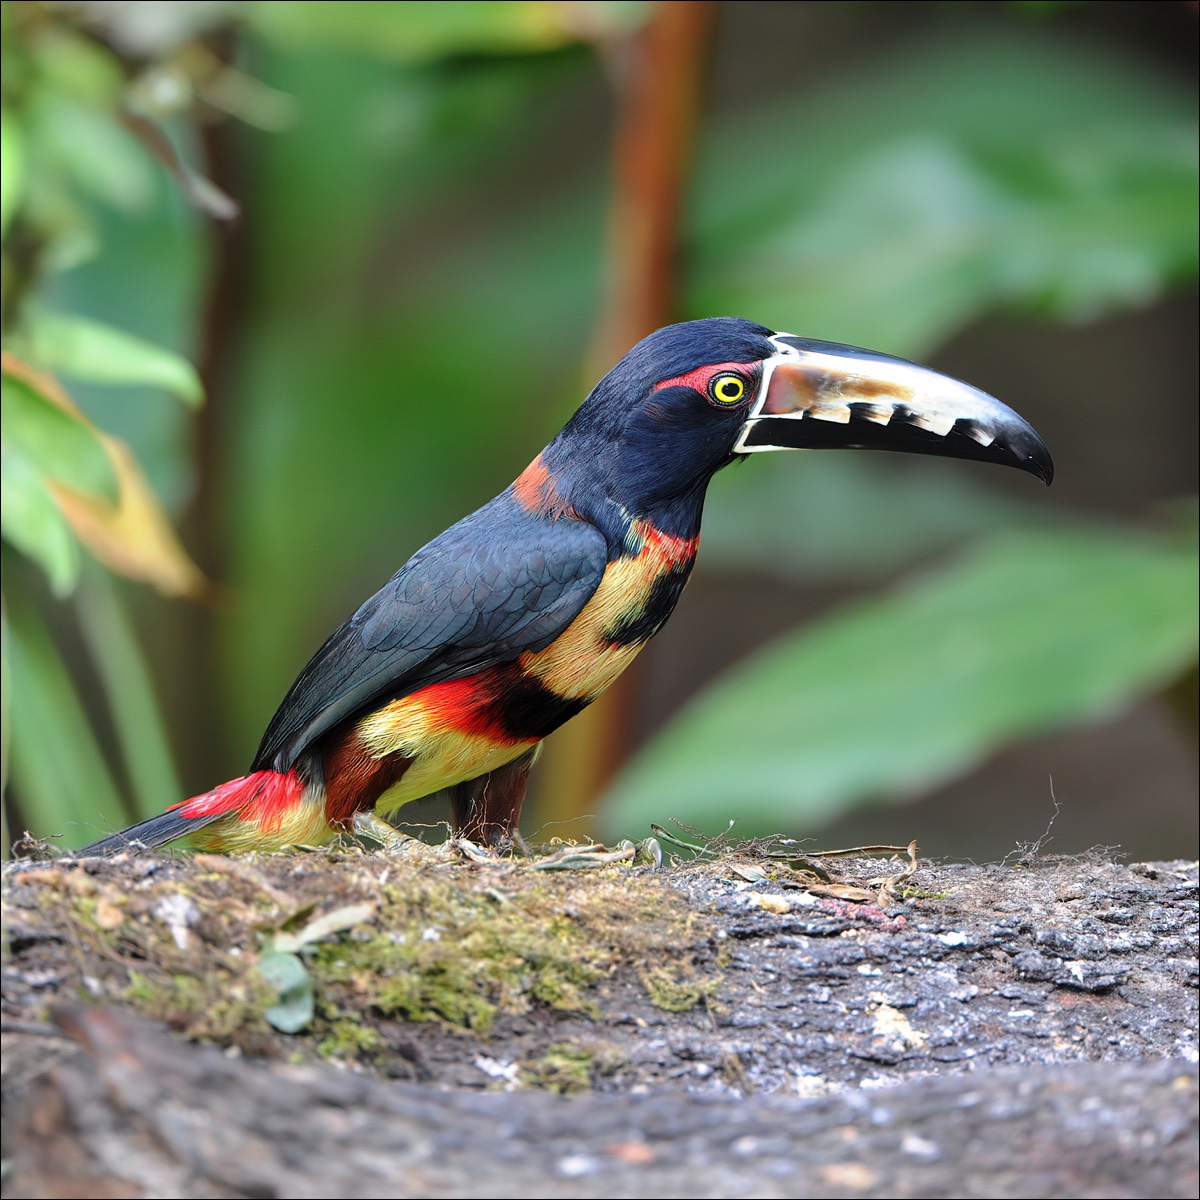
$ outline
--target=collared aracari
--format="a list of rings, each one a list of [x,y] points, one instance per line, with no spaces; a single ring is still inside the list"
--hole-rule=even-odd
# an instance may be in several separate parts
[[[183,839],[198,849],[236,851],[325,843],[364,814],[389,816],[410,800],[447,792],[455,831],[494,846],[515,835],[531,767],[542,739],[589,704],[618,676],[671,615],[694,565],[706,489],[714,473],[746,453],[787,448],[874,448],[988,461],[1021,468],[1050,483],[1052,460],[1038,433],[1015,412],[981,391],[907,361],[857,348],[781,334],[741,319],[716,318],[669,326],[642,340],[595,388],[558,435],[505,491],[423,547],[325,643],[300,674],[267,727],[249,773],[96,843],[80,853],[111,854],[135,840],[152,847]]]

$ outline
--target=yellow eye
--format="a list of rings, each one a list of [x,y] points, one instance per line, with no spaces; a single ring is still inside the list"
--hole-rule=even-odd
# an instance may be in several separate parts
[[[742,400],[745,395],[746,389],[745,381],[738,375],[731,373],[724,373],[714,377],[711,381],[709,387],[709,392],[712,399],[720,405],[733,405]]]

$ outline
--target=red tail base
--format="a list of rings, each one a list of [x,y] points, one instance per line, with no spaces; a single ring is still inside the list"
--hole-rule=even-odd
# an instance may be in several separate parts
[[[236,813],[241,820],[258,825],[265,833],[277,829],[285,816],[301,803],[305,790],[305,785],[294,769],[284,774],[269,770],[259,771],[227,782],[207,792],[174,805],[169,810],[188,820],[211,820],[219,816]]]

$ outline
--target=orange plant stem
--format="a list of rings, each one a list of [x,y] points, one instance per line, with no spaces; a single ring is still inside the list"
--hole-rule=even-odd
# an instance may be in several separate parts
[[[711,0],[675,0],[660,5],[654,17],[635,36],[603,49],[617,98],[613,194],[609,210],[606,295],[590,357],[589,379],[598,378],[638,340],[676,317],[680,223],[699,116],[715,9]],[[592,706],[549,740],[540,773],[540,813],[548,822],[572,822],[563,832],[581,837],[590,830],[573,822],[593,810],[597,798],[631,748],[639,681],[636,663]]]

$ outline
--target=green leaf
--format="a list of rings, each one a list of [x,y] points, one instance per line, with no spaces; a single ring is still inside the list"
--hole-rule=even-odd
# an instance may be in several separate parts
[[[29,323],[29,357],[41,365],[65,375],[92,382],[119,385],[158,387],[172,393],[190,405],[199,405],[204,398],[203,386],[194,367],[180,354],[88,318],[43,310],[33,315]]]
[[[171,756],[171,745],[164,718],[132,618],[113,581],[106,573],[92,568],[86,574],[78,606],[80,626],[108,703],[109,711],[139,815],[152,816],[185,795]]]
[[[125,71],[116,53],[95,36],[61,22],[43,26],[34,37],[17,35],[14,39],[34,59],[34,80],[53,94],[67,96],[92,108],[114,110],[124,83]]]
[[[264,1010],[264,1017],[273,1028],[285,1033],[298,1033],[310,1024],[314,1014],[314,993],[312,981],[305,966],[295,954],[273,952],[262,954],[257,964],[259,973],[276,994],[276,1003]]]
[[[178,350],[193,343],[200,326],[205,292],[206,231],[173,182],[160,171],[155,205],[136,221],[130,221],[107,209],[95,208],[90,213],[95,234],[104,252],[67,272],[47,277],[38,294],[45,308],[93,317],[151,342]],[[174,513],[194,489],[193,469],[189,461],[191,411],[165,400],[159,388],[132,387],[115,396],[108,386],[76,380],[70,392],[83,410],[97,419],[105,431],[127,442],[167,507]]]
[[[701,157],[693,213],[690,311],[754,314],[803,334],[918,355],[989,310],[1014,307],[1077,320],[1151,299],[1196,269],[1197,138],[1193,99],[1129,57],[1108,56],[1091,44],[1057,41],[1048,30],[1031,39],[998,28],[985,40],[973,26],[887,49],[882,57],[774,107],[741,113],[708,138]],[[754,163],[753,170],[730,170],[730,163]]]
[[[67,845],[83,845],[103,833],[129,825],[130,814],[124,803],[56,645],[40,615],[18,589],[6,591],[11,638],[10,655],[12,696],[10,765],[13,787],[25,823],[39,836],[63,836]]]
[[[703,824],[722,824],[733,815],[750,827],[809,829],[864,801],[910,797],[964,772],[1001,744],[1022,735],[1116,715],[1138,695],[1174,679],[1196,661],[1197,553],[1194,541],[1177,542],[1088,529],[1000,536],[936,575],[859,603],[764,649],[701,695],[624,771],[612,789],[605,815],[611,828],[626,829],[674,815]]]
[[[14,447],[5,442],[0,448],[0,530],[9,544],[40,565],[48,577],[52,591],[59,596],[70,594],[77,582],[81,564],[78,546],[53,496],[36,467]]]
[[[154,195],[154,169],[149,158],[133,136],[119,124],[115,112],[58,91],[43,88],[33,96],[28,108],[28,129],[30,144],[37,148],[40,163],[53,168],[83,192],[128,214],[138,213],[146,207]]]
[[[23,132],[19,123],[11,112],[6,109],[0,112],[0,237],[6,235],[12,217],[20,202],[24,186],[26,158]]]
[[[13,447],[45,477],[76,490],[101,494],[111,499],[118,493],[116,475],[98,434],[81,416],[48,399],[24,379],[6,373],[0,381],[0,413],[2,417],[4,443]]]

